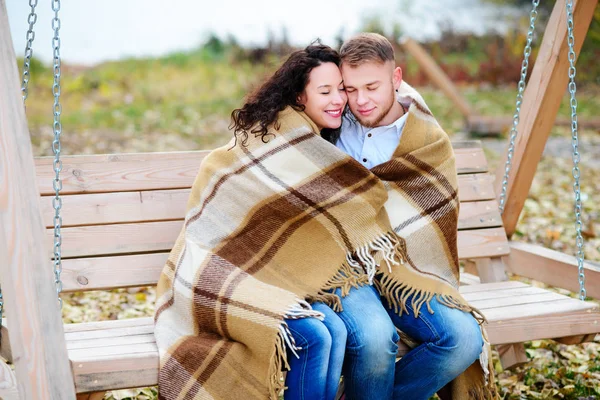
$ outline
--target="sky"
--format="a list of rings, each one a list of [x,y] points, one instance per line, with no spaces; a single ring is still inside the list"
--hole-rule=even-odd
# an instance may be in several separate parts
[[[501,32],[507,27],[505,15],[516,15],[516,11],[510,8],[493,6],[479,0],[431,0],[427,1],[383,0],[306,0],[299,2],[276,0],[245,1],[237,0],[171,0],[167,1],[144,0],[61,1],[60,15],[61,55],[66,62],[90,65],[104,61],[126,57],[154,56],[197,47],[213,32],[223,39],[232,34],[242,45],[260,45],[265,43],[270,32],[280,38],[284,28],[292,44],[302,46],[319,37],[327,44],[335,45],[334,39],[341,31],[345,37],[358,32],[368,18],[378,16],[387,27],[398,23],[404,32],[417,39],[435,38],[440,35],[439,24],[449,22],[458,30],[482,34],[487,29],[495,29]],[[52,57],[52,18],[51,1],[40,0],[36,9],[38,19],[35,27],[34,56],[48,62]],[[11,34],[17,55],[23,55],[30,7],[26,0],[6,0]]]

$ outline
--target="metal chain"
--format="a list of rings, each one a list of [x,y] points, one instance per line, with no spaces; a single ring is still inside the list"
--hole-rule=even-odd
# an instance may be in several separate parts
[[[517,134],[517,126],[519,122],[521,107],[529,63],[529,58],[531,54],[531,45],[535,28],[535,24],[538,15],[537,8],[539,4],[539,0],[532,0],[532,9],[530,13],[530,24],[527,36],[527,40],[524,52],[524,57],[521,68],[521,76],[518,85],[518,89],[516,99],[516,107],[513,119],[512,127],[510,133],[510,140],[507,155],[507,159],[505,163],[505,170],[502,183],[501,193],[499,199],[499,205],[500,213],[503,214],[505,206],[507,192],[507,188],[510,171],[512,166],[512,162]]]
[[[59,32],[61,24],[58,14],[60,9],[60,0],[52,0],[52,9],[54,12],[54,17],[52,20],[52,28],[54,32],[53,42],[53,63],[54,81],[52,91],[54,98],[53,114],[54,118],[53,126],[54,138],[52,145],[53,152],[55,156],[53,166],[55,173],[55,178],[53,182],[53,187],[55,191],[55,196],[52,201],[53,207],[55,209],[54,224],[54,270],[56,289],[59,303],[62,309],[62,300],[60,296],[62,289],[62,283],[60,277],[62,271],[61,252],[61,243],[62,245],[61,231],[62,219],[60,213],[62,205],[62,200],[60,196],[60,190],[62,190],[62,182],[60,178],[60,173],[62,169],[62,161],[60,160],[61,146],[60,137],[62,130],[62,126],[60,120],[62,109],[60,102],[60,94],[61,90],[60,83],[61,72],[60,41]]]
[[[35,38],[34,26],[37,21],[37,15],[35,12],[35,8],[38,2],[37,0],[30,0],[29,3],[31,10],[27,20],[29,24],[29,26],[26,37],[26,45],[23,64],[23,76],[21,89],[22,91],[23,101],[25,102],[28,96],[28,86],[30,75],[29,71],[30,67],[31,58],[33,54],[33,50],[32,45]]]
[[[585,300],[586,296],[584,266],[584,241],[582,235],[582,223],[581,219],[582,209],[580,183],[580,177],[581,173],[579,168],[580,156],[578,148],[578,123],[577,112],[576,85],[575,81],[576,71],[575,65],[576,59],[574,48],[575,41],[573,32],[574,26],[572,9],[573,5],[573,0],[567,0],[566,3],[568,38],[568,50],[569,70],[568,74],[570,81],[568,87],[570,95],[571,117],[572,144],[573,152],[573,166],[572,173],[574,180],[573,187],[575,198],[574,204],[576,235],[578,274],[578,278],[580,287],[579,296],[581,300]]]

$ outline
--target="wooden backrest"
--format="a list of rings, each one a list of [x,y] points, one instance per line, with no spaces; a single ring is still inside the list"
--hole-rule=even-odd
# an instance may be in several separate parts
[[[74,156],[63,158],[62,245],[63,269],[62,276],[64,291],[87,290],[150,285],[155,285],[172,246],[181,228],[189,192],[201,161],[208,151],[148,153],[113,155]],[[460,259],[498,256],[509,254],[508,246],[492,185],[492,176],[487,173],[487,162],[479,142],[454,142],[459,178],[459,196],[461,203],[459,218],[459,255]],[[54,211],[52,204],[54,193],[52,186],[53,173],[51,157],[36,158],[36,171],[41,197],[43,219],[47,229],[48,250],[52,248]]]

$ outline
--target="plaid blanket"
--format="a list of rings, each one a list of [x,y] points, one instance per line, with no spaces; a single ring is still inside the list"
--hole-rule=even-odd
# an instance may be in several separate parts
[[[458,293],[459,272],[456,242],[458,214],[457,181],[454,156],[448,137],[435,120],[419,95],[403,83],[399,99],[411,105],[401,141],[390,161],[369,170],[319,136],[317,127],[304,113],[288,108],[281,112],[266,141],[251,137],[246,147],[232,144],[212,151],[203,161],[193,186],[183,227],[161,275],[158,285],[155,335],[160,354],[159,395],[161,399],[277,399],[284,387],[282,372],[287,367],[287,349],[297,349],[284,319],[324,316],[310,308],[310,302],[323,301],[339,311],[341,304],[331,289],[342,288],[342,297],[353,287],[375,283],[382,295],[398,313],[406,312],[406,298],[412,294],[412,306],[418,313],[435,296],[446,305],[477,314]],[[488,351],[483,351],[481,360],[454,382],[454,399],[482,399],[495,397],[494,384],[488,373]]]

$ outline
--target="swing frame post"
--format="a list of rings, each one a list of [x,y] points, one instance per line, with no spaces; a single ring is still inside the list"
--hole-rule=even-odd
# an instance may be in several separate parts
[[[5,0],[0,0],[0,87],[0,273],[11,333],[10,344],[16,371],[19,399],[36,399],[75,400],[75,394],[72,374],[66,348],[62,319],[56,296],[56,291],[39,201],[40,195],[36,181],[34,158],[19,85],[20,80],[9,28]]]
[[[504,212],[502,218],[509,239],[515,231],[518,220],[528,194],[546,143],[558,112],[562,98],[567,89],[569,61],[567,56],[568,48],[567,44],[568,36],[566,18],[566,0],[557,0],[549,19],[531,76],[524,92],[519,124],[517,128],[519,133],[516,139],[511,171],[509,175]],[[578,56],[590,25],[598,0],[575,0],[573,6],[574,36],[578,38],[575,42],[575,51]],[[495,190],[498,199],[501,192],[508,151],[506,150],[496,171]]]

